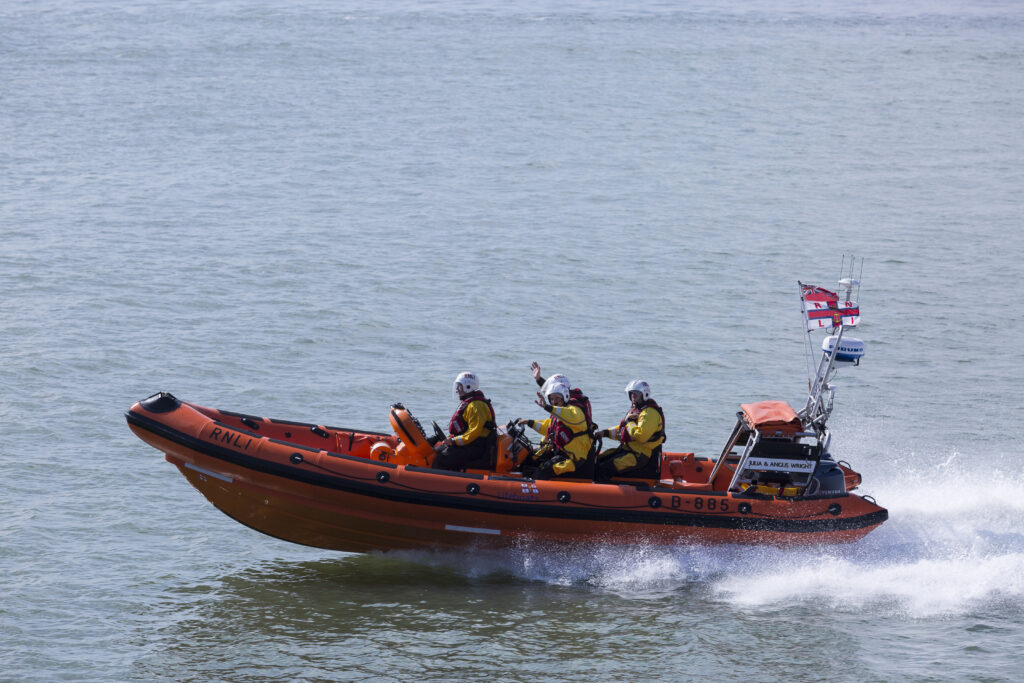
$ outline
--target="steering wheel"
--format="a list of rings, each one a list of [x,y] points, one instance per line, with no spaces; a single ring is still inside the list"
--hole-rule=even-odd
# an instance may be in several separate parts
[[[433,421],[432,424],[434,430],[434,434],[438,441],[443,441],[446,437],[442,429],[441,429],[436,421]]]
[[[526,437],[525,434],[525,426],[518,424],[516,420],[510,420],[505,427],[507,435],[515,442],[517,442],[521,445],[532,445]]]

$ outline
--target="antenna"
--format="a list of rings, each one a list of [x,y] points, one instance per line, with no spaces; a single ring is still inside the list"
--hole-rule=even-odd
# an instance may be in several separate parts
[[[857,294],[857,301],[860,302],[860,282],[862,281],[864,262],[863,256],[861,259],[861,265],[860,272],[858,277]]]
[[[851,255],[849,263],[849,275],[842,278],[842,268],[840,274],[841,276],[838,283],[841,288],[845,288],[845,301],[848,302],[852,301],[851,295],[854,287],[857,287],[858,299],[859,297],[861,280],[858,278],[854,278],[854,271],[857,258]],[[861,276],[863,271],[863,257],[860,262],[861,264]],[[844,267],[846,263],[846,258],[844,253],[843,260]]]

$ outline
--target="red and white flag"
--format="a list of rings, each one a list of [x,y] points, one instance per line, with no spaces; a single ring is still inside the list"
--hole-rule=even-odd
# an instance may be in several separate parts
[[[835,293],[817,286],[801,284],[801,298],[804,304],[804,313],[808,330],[831,330],[841,325],[853,327],[859,323],[860,315],[859,305],[854,301],[839,301],[839,296]]]

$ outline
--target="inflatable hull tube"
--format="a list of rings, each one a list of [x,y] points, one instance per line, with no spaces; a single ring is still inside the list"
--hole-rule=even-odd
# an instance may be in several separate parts
[[[304,545],[351,552],[410,548],[519,547],[523,543],[584,544],[714,544],[727,543],[801,545],[856,541],[887,520],[887,511],[868,498],[849,493],[818,498],[790,498],[695,488],[684,479],[706,478],[713,462],[687,454],[664,454],[668,478],[604,483],[581,480],[534,480],[517,474],[448,472],[378,459],[389,448],[408,457],[421,457],[430,444],[401,411],[395,411],[398,435],[267,419],[166,400],[136,403],[125,415],[129,426],[138,437],[158,450],[213,504],[238,522],[274,537]]]

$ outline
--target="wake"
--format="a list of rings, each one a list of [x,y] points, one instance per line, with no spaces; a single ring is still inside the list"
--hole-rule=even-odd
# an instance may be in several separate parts
[[[407,559],[446,568],[464,576],[479,578],[502,576],[557,586],[582,586],[635,599],[656,598],[680,591],[699,592],[708,600],[724,603],[739,609],[771,610],[790,605],[826,606],[839,611],[914,618],[962,614],[995,606],[1015,612],[1024,611],[1024,499],[1016,482],[998,473],[957,471],[951,464],[938,478],[934,471],[888,478],[874,474],[872,480],[890,482],[870,492],[891,512],[888,522],[856,544],[792,548],[761,546],[661,546],[653,545],[540,548],[528,545],[505,551],[399,553]]]

